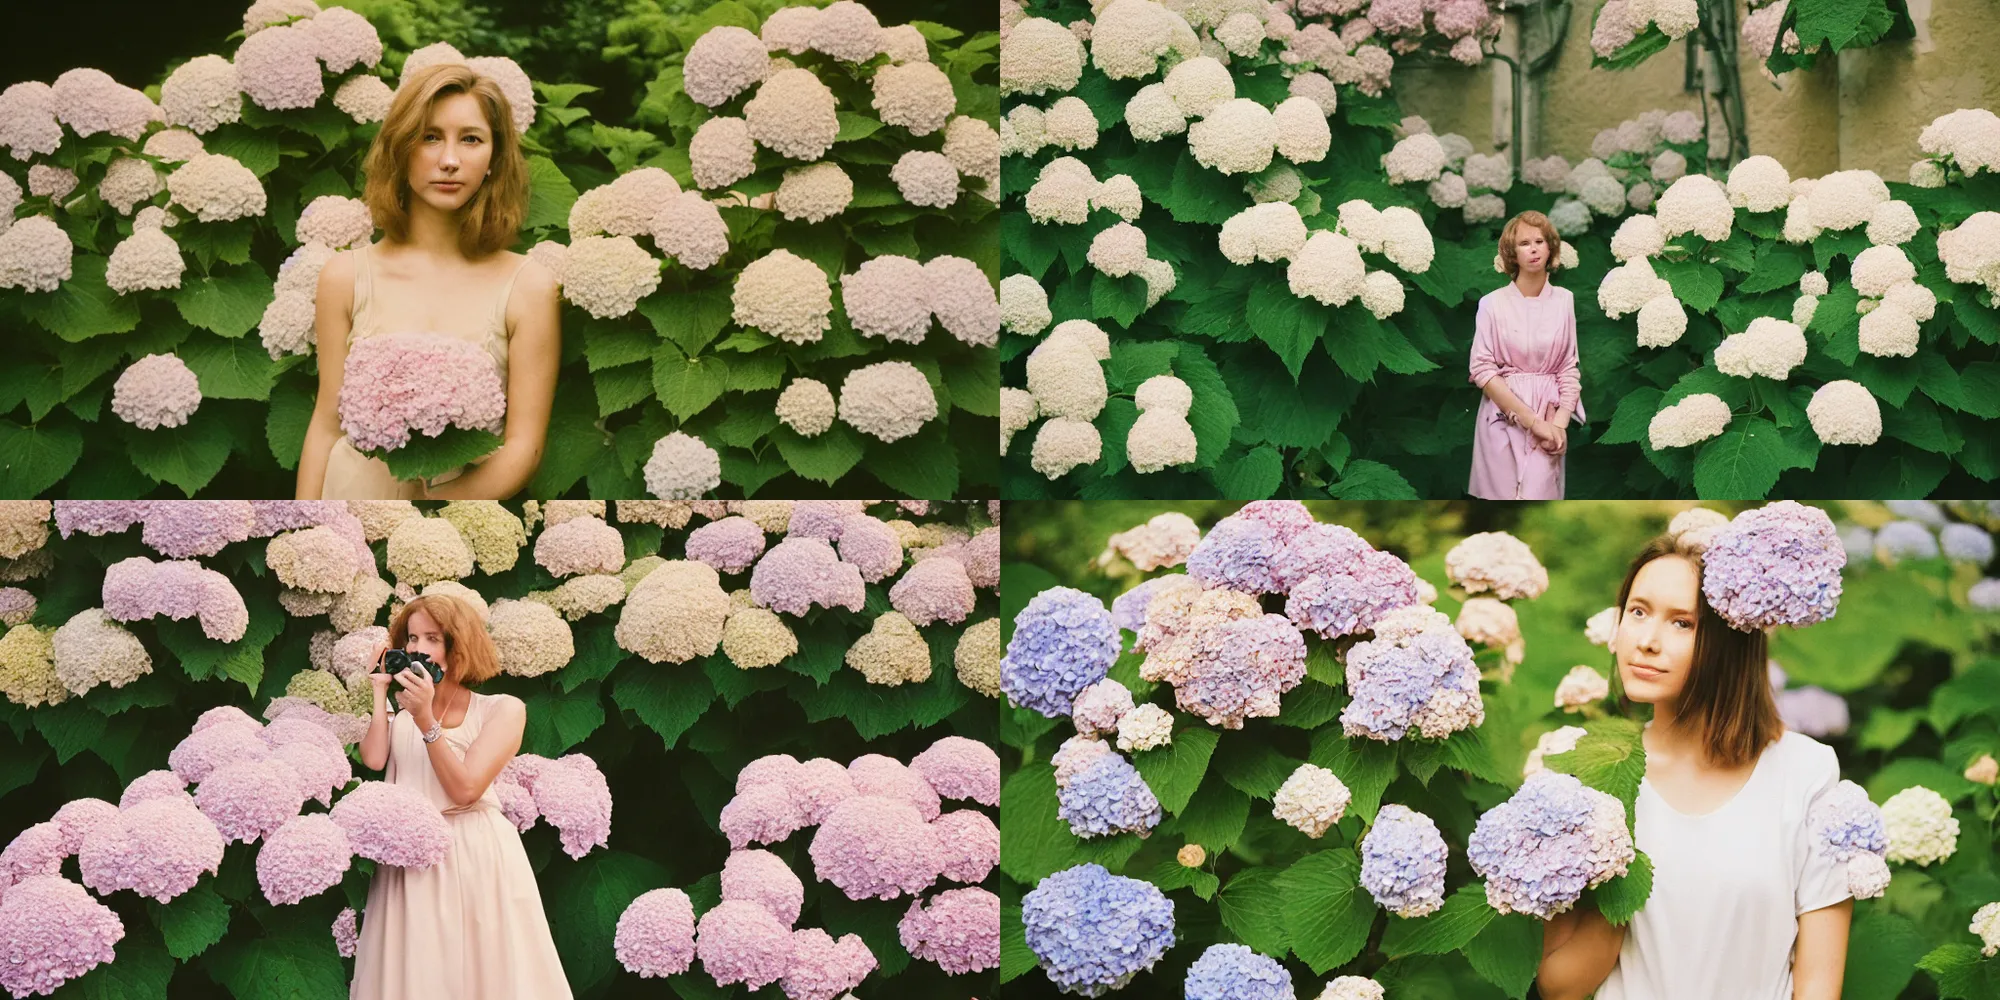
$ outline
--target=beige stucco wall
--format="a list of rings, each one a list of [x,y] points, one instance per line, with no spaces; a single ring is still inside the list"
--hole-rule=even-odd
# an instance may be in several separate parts
[[[2000,109],[2000,0],[1907,0],[1920,36],[1849,52],[1770,82],[1752,62],[1739,67],[1751,152],[1776,157],[1796,176],[1817,176],[1839,169],[1872,169],[1895,181],[1906,177],[1909,162],[1920,154],[1915,140],[1924,123],[1962,106]],[[1632,70],[1612,71],[1592,68],[1589,35],[1598,0],[1575,0],[1559,57],[1530,84],[1525,106],[1525,157],[1560,153],[1574,162],[1587,156],[1596,133],[1653,108],[1700,111],[1699,95],[1684,88],[1685,44],[1677,42]],[[1393,86],[1406,112],[1424,116],[1438,133],[1459,132],[1481,150],[1497,149],[1507,132],[1504,101],[1495,104],[1493,62],[1477,68],[1429,67],[1397,70]]]

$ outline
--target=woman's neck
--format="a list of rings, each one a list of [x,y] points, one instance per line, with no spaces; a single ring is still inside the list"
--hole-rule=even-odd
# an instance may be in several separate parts
[[[1664,757],[1689,758],[1700,764],[1706,764],[1706,752],[1703,746],[1700,733],[1685,725],[1672,702],[1658,702],[1653,704],[1653,717],[1645,732],[1644,742],[1649,755],[1656,754]]]
[[[462,256],[459,240],[462,224],[462,213],[441,211],[423,200],[412,195],[405,241],[405,245],[430,255],[445,257]]]
[[[1515,286],[1526,296],[1533,297],[1538,296],[1547,284],[1548,278],[1546,272],[1534,272],[1523,270],[1518,273],[1514,281]]]

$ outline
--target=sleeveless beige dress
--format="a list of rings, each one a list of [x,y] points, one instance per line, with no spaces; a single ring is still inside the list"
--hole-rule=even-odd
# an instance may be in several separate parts
[[[418,790],[445,815],[453,840],[445,860],[426,870],[377,865],[360,923],[351,1000],[568,1000],[572,995],[554,945],[533,871],[516,828],[503,814],[496,791],[490,786],[472,806],[455,806],[439,783],[413,718],[401,711],[391,721],[386,781]],[[462,759],[491,714],[513,696],[473,694],[461,726],[444,729],[440,738]]]
[[[323,482],[322,499],[420,499],[425,481],[397,479],[385,461],[359,453],[344,434],[331,447]],[[484,347],[495,360],[503,387],[507,384],[509,336],[506,323],[506,309],[514,282],[529,259],[523,256],[489,308],[465,329],[438,331],[438,335],[471,341]],[[348,345],[368,336],[400,331],[395,322],[393,303],[380,303],[374,287],[371,245],[359,248]],[[435,486],[457,478],[467,470],[463,465],[429,478],[428,485]]]

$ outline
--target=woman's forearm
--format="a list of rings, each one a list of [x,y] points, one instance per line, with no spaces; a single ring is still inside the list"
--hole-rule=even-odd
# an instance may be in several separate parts
[[[377,689],[371,723],[360,744],[361,763],[372,770],[381,770],[386,766],[388,754],[388,734],[389,726],[386,709],[386,694]]]
[[[298,463],[295,500],[318,500],[323,496],[325,475],[331,448],[340,436],[337,428],[328,429],[315,423],[308,425]]]
[[[1536,974],[1537,987],[1543,1000],[1581,1000],[1598,989],[1616,965],[1625,932],[1624,928],[1614,927],[1594,909],[1577,911],[1573,926],[1566,935],[1556,934],[1549,940],[1559,942],[1546,949]],[[1553,924],[1544,933],[1549,934],[1560,929]]]
[[[438,499],[506,499],[518,493],[533,478],[542,456],[540,445],[531,446],[515,441],[507,441],[486,459],[470,467],[459,476],[426,491],[428,497]]]
[[[1537,416],[1517,395],[1513,393],[1503,377],[1495,376],[1482,385],[1482,392],[1504,412],[1510,415],[1519,426],[1530,427]]]
[[[441,737],[426,746],[431,765],[440,785],[454,803],[463,806],[478,798],[484,790],[471,791],[468,772],[462,760],[446,740]]]

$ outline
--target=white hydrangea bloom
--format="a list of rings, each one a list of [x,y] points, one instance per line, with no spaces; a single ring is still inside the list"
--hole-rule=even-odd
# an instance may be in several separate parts
[[[1937,250],[1940,261],[1946,265],[1946,278],[1954,282],[1983,284],[1991,291],[2000,292],[2000,212],[1982,211],[1970,216],[1957,226],[1940,233],[1937,240]]]
[[[1304,221],[1295,207],[1286,202],[1271,202],[1247,208],[1224,222],[1219,235],[1219,243],[1222,254],[1233,263],[1244,265],[1258,260],[1270,262],[1291,260],[1306,243],[1308,235]]]
[[[1386,271],[1371,271],[1366,273],[1360,295],[1363,304],[1378,319],[1384,319],[1401,311],[1405,302],[1405,292],[1396,276]]]
[[[67,233],[48,216],[36,215],[16,221],[0,235],[0,288],[18,288],[32,292],[52,292],[71,277],[74,247]]]
[[[1958,109],[1935,119],[1922,130],[1917,141],[1921,150],[1934,156],[1949,155],[1963,173],[1969,176],[1984,171],[2000,170],[2000,116],[1985,108]]]
[[[1156,704],[1146,703],[1137,706],[1120,718],[1116,744],[1119,750],[1127,752],[1152,749],[1168,745],[1172,742],[1173,717],[1171,712]]]
[[[1145,232],[1128,222],[1120,222],[1097,233],[1093,239],[1086,256],[1091,266],[1111,277],[1122,277],[1135,273],[1147,258],[1147,244]]]
[[[1266,37],[1266,27],[1257,15],[1246,10],[1240,10],[1227,16],[1214,30],[1214,38],[1232,55],[1248,58],[1259,52]]]
[[[713,189],[736,183],[755,171],[755,146],[748,123],[744,119],[730,116],[717,116],[707,120],[696,130],[688,145],[692,176],[696,185],[704,189]]]
[[[1366,277],[1366,268],[1356,241],[1343,233],[1322,230],[1313,232],[1292,260],[1287,270],[1288,288],[1294,296],[1311,298],[1325,305],[1341,306],[1361,294]]]
[[[1095,147],[1099,136],[1098,123],[1088,104],[1073,95],[1057,99],[1043,114],[1046,142],[1065,150],[1087,150]]]
[[[766,19],[761,30],[761,37],[770,52],[784,51],[798,56],[811,50],[813,33],[821,11],[814,7],[780,7]]]
[[[255,174],[237,160],[225,155],[204,153],[191,159],[170,173],[166,182],[172,203],[191,212],[202,222],[227,221],[245,217],[263,215],[266,209],[266,193]]]
[[[1572,667],[1559,683],[1554,694],[1553,707],[1571,711],[1580,710],[1583,706],[1602,701],[1609,697],[1609,680],[1600,671],[1587,665],[1578,665]]]
[[[1561,198],[1554,203],[1547,214],[1550,221],[1559,234],[1567,239],[1575,239],[1590,230],[1593,214],[1588,205],[1581,201],[1573,198]]]
[[[814,23],[812,33],[812,49],[846,62],[865,62],[879,53],[881,27],[874,13],[867,7],[855,0],[838,0],[823,9]]]
[[[1127,434],[1127,457],[1136,473],[1150,474],[1169,467],[1182,465],[1195,461],[1199,445],[1186,415],[1171,411],[1142,412]]]
[[[1101,437],[1096,427],[1089,422],[1065,417],[1057,417],[1045,421],[1036,434],[1031,453],[1031,468],[1050,479],[1057,479],[1079,466],[1095,463],[1101,455]]]
[[[1599,306],[1609,318],[1616,319],[1637,311],[1655,297],[1672,295],[1672,288],[1666,280],[1658,276],[1647,257],[1632,257],[1619,266],[1608,271],[1602,280],[1598,292]]]
[[[728,228],[716,205],[695,191],[685,191],[678,194],[653,217],[650,227],[656,246],[683,266],[695,270],[705,270],[718,262],[728,249]]]
[[[808,378],[794,378],[780,395],[775,404],[775,412],[780,421],[804,437],[814,437],[830,428],[836,416],[837,406],[831,391],[824,383]]]
[[[122,157],[112,161],[98,187],[99,194],[103,201],[121,214],[130,215],[140,202],[149,200],[164,189],[163,179],[153,165],[146,160],[130,157]]]
[[[1893,245],[1869,247],[1856,256],[1852,261],[1851,279],[1856,289],[1862,296],[1878,298],[1884,295],[1891,286],[1899,282],[1913,280],[1916,274],[1915,266],[1901,247]]]
[[[1670,238],[1686,233],[1693,232],[1712,242],[1727,240],[1733,227],[1734,213],[1728,192],[1712,178],[1702,174],[1689,174],[1678,180],[1659,196],[1655,211],[1666,237]]]
[[[1730,170],[1726,184],[1729,203],[1733,206],[1746,208],[1753,212],[1769,212],[1785,206],[1791,201],[1791,178],[1782,163],[1768,155],[1754,155],[1738,163]]]
[[[1671,293],[1658,295],[1648,300],[1638,311],[1636,319],[1638,329],[1637,344],[1642,347],[1665,347],[1677,342],[1686,331],[1688,320],[1684,305]]]
[[[892,342],[920,344],[931,325],[928,284],[923,265],[914,259],[898,255],[882,255],[863,262],[854,272],[841,276],[843,303],[853,329],[864,336],[881,337]]]
[[[1629,216],[1620,225],[1611,242],[1611,249],[1614,257],[1621,262],[1637,257],[1648,258],[1659,255],[1664,249],[1666,236],[1656,216],[1643,214]]]
[[[602,320],[632,313],[639,300],[652,293],[659,285],[661,263],[628,236],[603,237],[586,236],[571,243],[564,268],[562,291],[565,298]]]
[[[1714,394],[1698,393],[1686,397],[1674,404],[1659,410],[1649,422],[1649,439],[1654,450],[1687,446],[1719,435],[1727,425],[1731,416],[1728,404]]]
[[[1165,89],[1183,116],[1197,119],[1208,115],[1213,109],[1236,96],[1235,84],[1227,68],[1217,59],[1205,56],[1183,61],[1172,68],[1165,77]]]
[[[333,95],[333,103],[337,109],[349,115],[355,122],[362,124],[384,121],[393,102],[394,92],[384,81],[375,76],[363,74],[352,77],[338,87]]]
[[[1594,645],[1608,647],[1614,637],[1620,617],[1618,606],[1610,606],[1593,615],[1586,621],[1585,633],[1587,641]]]
[[[233,63],[219,55],[208,54],[195,57],[175,69],[161,85],[160,108],[168,123],[204,134],[222,125],[240,120],[242,101],[240,78]]]
[[[1281,785],[1273,797],[1273,817],[1317,840],[1343,816],[1351,798],[1351,792],[1333,771],[1309,763],[1298,766]]]
[[[983,120],[960,115],[947,123],[942,151],[953,164],[961,175],[980,178],[997,188],[1000,169],[1001,147],[999,136],[992,126]]]
[[[1596,215],[1615,217],[1623,213],[1628,206],[1626,189],[1620,181],[1610,177],[1595,177],[1583,182],[1577,199]]]
[[[1045,289],[1032,277],[1025,274],[1013,274],[1003,278],[1000,286],[999,299],[1003,324],[1011,333],[1033,337],[1053,321]]]
[[[1892,305],[1903,310],[1920,322],[1931,320],[1935,312],[1937,301],[1934,293],[1928,288],[1912,280],[1903,280],[1891,285],[1883,297],[1883,304]]]
[[[1001,434],[1000,453],[1003,457],[1008,453],[1012,437],[1040,417],[1038,406],[1032,394],[1023,389],[1003,386],[1000,393],[1000,426]]]
[[[1587,732],[1582,726],[1564,726],[1540,735],[1536,747],[1531,750],[1524,763],[1523,774],[1525,778],[1546,769],[1544,761],[1547,756],[1557,756],[1571,751]]]
[[[834,94],[812,72],[797,68],[787,68],[771,73],[758,87],[756,93],[744,106],[743,113],[751,137],[759,144],[789,158],[808,161],[820,159],[831,146],[839,130]]]
[[[878,70],[872,80],[873,106],[883,123],[908,129],[913,136],[927,135],[943,127],[956,109],[956,100],[950,80],[942,70],[926,62],[913,62],[900,65],[886,65]]]
[[[173,163],[183,162],[204,151],[203,141],[194,133],[182,128],[166,128],[148,135],[142,150],[145,154]]]
[[[904,361],[884,361],[855,369],[845,377],[839,397],[839,418],[856,429],[885,442],[893,442],[917,433],[924,424],[938,415],[938,402],[933,388],[921,370]]]
[[[658,440],[643,470],[645,486],[654,497],[667,500],[697,500],[719,487],[721,479],[720,460],[716,451],[700,439],[677,430]]]
[[[1448,171],[1443,173],[1426,187],[1426,194],[1434,204],[1442,208],[1463,207],[1470,198],[1466,183],[1460,175]]]
[[[949,159],[941,153],[913,150],[903,153],[891,170],[891,176],[904,200],[913,205],[928,207],[949,208],[956,200],[959,188],[959,174]]]
[[[1189,148],[1199,163],[1224,174],[1255,173],[1269,167],[1277,139],[1277,124],[1271,112],[1255,101],[1239,98],[1222,103],[1205,118],[1189,126]]]
[[[1107,384],[1099,361],[1086,346],[1074,341],[1057,341],[1053,336],[1029,355],[1026,367],[1027,389],[1037,400],[1039,411],[1045,415],[1067,417],[1086,421],[1094,419],[1101,411],[1107,399]]]
[[[1821,230],[1840,231],[1866,224],[1873,216],[1876,206],[1891,199],[1884,181],[1873,170],[1857,169],[1834,172],[1818,179],[1806,197],[1810,210],[1812,225]]]
[[[1141,264],[1139,273],[1147,286],[1147,300],[1145,308],[1150,309],[1175,288],[1177,284],[1177,275],[1172,265],[1163,260],[1150,258]]]
[[[1158,71],[1160,59],[1173,48],[1176,27],[1188,27],[1178,15],[1153,0],[1113,0],[1099,8],[1092,29],[1091,55],[1094,64],[1108,77],[1115,80],[1147,77]]]
[[[1073,319],[1060,322],[1036,350],[1054,349],[1058,346],[1067,343],[1073,343],[1086,349],[1096,361],[1104,361],[1110,358],[1109,336],[1104,330],[1088,320]]]
[[[1141,88],[1127,103],[1124,114],[1124,121],[1133,138],[1142,142],[1158,141],[1168,135],[1177,135],[1186,131],[1188,121],[1164,83],[1153,83]]]
[[[1862,353],[1878,356],[1905,357],[1914,355],[1920,342],[1920,327],[1918,321],[1901,307],[1885,303],[1862,316],[1859,326],[1859,348]]]
[[[1092,208],[1112,212],[1129,222],[1134,221],[1142,214],[1143,206],[1142,194],[1135,181],[1129,175],[1119,174],[1108,178],[1100,184],[1090,200]]]
[[[1002,320],[994,286],[977,264],[968,259],[950,255],[939,255],[924,264],[925,280],[929,289],[930,306],[939,324],[961,342],[975,347],[990,347],[997,343]]]
[[[1381,241],[1380,252],[1398,267],[1413,274],[1420,274],[1427,271],[1435,256],[1435,246],[1431,235],[1422,218],[1415,210],[1405,206],[1390,206],[1381,210],[1376,219],[1377,227],[1376,232]]]
[[[1760,316],[1753,319],[1744,331],[1726,337],[1716,349],[1714,357],[1717,369],[1726,374],[1744,377],[1755,375],[1776,380],[1786,380],[1793,368],[1804,362],[1807,351],[1807,343],[1802,328],[1790,322],[1767,316]]]
[[[815,264],[780,247],[742,269],[732,292],[733,318],[736,323],[755,328],[790,343],[799,344],[819,341],[831,324],[831,286],[824,272]]]
[[[687,51],[684,60],[684,89],[690,99],[705,107],[715,108],[763,80],[770,68],[770,61],[764,41],[746,29],[732,25],[718,25],[705,31]]]
[[[839,214],[845,210],[852,201],[854,189],[852,180],[838,164],[828,161],[786,170],[775,197],[774,205],[786,219],[816,223]]]
[[[1824,444],[1872,444],[1879,439],[1882,429],[1879,405],[1871,393],[1859,383],[1851,380],[1836,380],[1825,384],[1816,390],[1806,408],[1808,419],[1817,436]]]
[[[1087,165],[1072,156],[1057,157],[1044,165],[1025,198],[1025,206],[1031,219],[1037,223],[1078,225],[1088,221],[1091,204],[1099,185]]]
[[[1446,166],[1447,154],[1443,146],[1436,137],[1427,133],[1414,133],[1400,140],[1382,159],[1382,166],[1388,173],[1390,183],[1427,182],[1436,179]]]
[[[1797,297],[1794,301],[1792,308],[1791,321],[1796,325],[1802,328],[1808,327],[1816,311],[1819,297],[1815,295],[1805,294]]]
[[[1937,792],[1923,786],[1911,786],[1891,796],[1881,807],[1888,840],[1886,860],[1896,863],[1913,863],[1923,867],[1949,858],[1955,851],[1960,828],[1959,821],[1953,816],[1949,802]]]
[[[132,235],[119,243],[110,255],[106,271],[106,283],[115,292],[122,295],[139,290],[158,290],[179,288],[185,264],[180,254],[178,244],[160,228],[134,230]]]
[[[1016,24],[1001,43],[1001,92],[1003,96],[1019,93],[1037,95],[1071,90],[1079,83],[1085,54],[1083,45],[1067,28],[1051,20],[1030,16]]]

